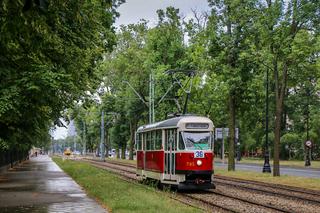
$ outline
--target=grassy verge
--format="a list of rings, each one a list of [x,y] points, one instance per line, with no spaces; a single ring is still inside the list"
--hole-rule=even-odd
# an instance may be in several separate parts
[[[104,170],[96,168],[84,162],[66,160],[64,161],[60,158],[53,158],[54,161],[68,174],[80,185],[84,188],[89,195],[98,199],[113,212],[163,212],[170,212],[174,213],[183,212],[201,212],[200,210],[187,206],[169,198],[169,193],[163,192],[151,187],[142,185],[129,183],[121,179],[115,175]]]
[[[268,174],[255,172],[245,171],[236,171],[230,172],[224,169],[215,169],[215,173],[216,175],[220,175],[248,180],[262,181],[262,182],[278,184],[305,188],[307,189],[320,190],[320,178],[313,178],[299,177],[283,175],[279,177],[273,177],[272,174]]]

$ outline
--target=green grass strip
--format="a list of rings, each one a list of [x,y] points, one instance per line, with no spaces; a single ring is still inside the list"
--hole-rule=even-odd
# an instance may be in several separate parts
[[[98,199],[102,203],[114,212],[144,212],[148,213],[157,212],[166,212],[178,213],[182,212],[186,213],[190,212],[201,212],[200,210],[183,204],[170,198],[169,196],[169,192],[160,191],[152,187],[148,186],[130,183],[123,180],[110,172],[94,167],[87,163],[83,162],[67,160],[64,161],[60,158],[53,158],[54,161],[81,186],[83,187],[90,196]]]

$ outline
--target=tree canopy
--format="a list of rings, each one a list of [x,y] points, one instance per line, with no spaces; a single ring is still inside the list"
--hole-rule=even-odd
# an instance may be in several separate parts
[[[115,34],[113,24],[118,14],[115,10],[119,3],[118,1],[48,1],[44,0],[38,1],[28,0],[8,1],[0,2],[0,11],[1,17],[0,21],[1,31],[0,47],[1,51],[0,60],[0,143],[2,148],[10,148],[20,145],[30,146],[44,141],[43,135],[48,136],[49,129],[53,124],[62,125],[59,119],[67,108],[73,107],[74,102],[85,98],[85,91],[90,91],[96,88],[97,77],[96,70],[105,53],[111,50],[115,42]]]

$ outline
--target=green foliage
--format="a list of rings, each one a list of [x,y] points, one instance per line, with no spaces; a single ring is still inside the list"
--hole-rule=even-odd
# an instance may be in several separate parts
[[[0,60],[0,138],[10,146],[21,144],[35,145],[44,141],[52,123],[59,124],[58,120],[65,108],[73,106],[75,100],[83,99],[83,92],[93,88],[97,78],[96,73],[96,67],[105,52],[111,49],[115,41],[115,37],[112,25],[117,14],[114,9],[118,1],[54,1],[46,1],[46,5],[31,1],[20,1],[1,1],[0,6],[1,17],[0,22],[0,47],[1,51]]]
[[[301,139],[298,134],[294,133],[285,133],[281,138],[281,151],[282,151],[280,155],[282,156],[282,159],[292,158],[296,158],[294,157],[300,154],[297,153],[299,152],[301,148],[303,143],[301,140]]]

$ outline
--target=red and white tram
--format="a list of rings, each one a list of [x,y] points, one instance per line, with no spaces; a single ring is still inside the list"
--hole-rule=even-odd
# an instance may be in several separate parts
[[[213,151],[213,130],[214,126],[211,120],[205,117],[195,116],[182,116],[176,117],[156,123],[139,127],[136,134],[137,168],[137,175],[145,179],[152,179],[159,180],[161,184],[166,184],[175,186],[179,189],[205,189],[214,188],[213,177],[213,160],[214,156]]]

